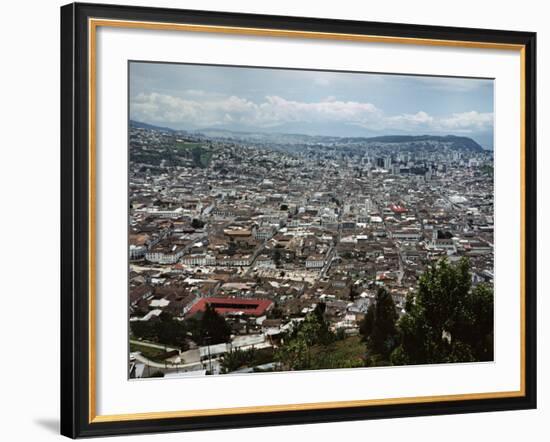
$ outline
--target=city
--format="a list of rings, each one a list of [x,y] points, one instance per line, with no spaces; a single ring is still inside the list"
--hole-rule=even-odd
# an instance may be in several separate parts
[[[286,370],[346,368],[398,364],[397,336],[384,357],[372,356],[372,305],[391,304],[392,332],[396,336],[401,317],[406,316],[422,278],[428,282],[430,269],[442,262],[450,272],[467,265],[467,291],[490,290],[490,314],[492,319],[493,249],[493,153],[467,137],[447,135],[347,137],[241,132],[222,130],[185,131],[130,121],[129,140],[129,378],[268,372]],[[451,357],[440,362],[492,360],[492,321],[485,337],[475,336],[471,340],[491,339],[491,350],[483,349],[484,356]],[[442,343],[454,344],[456,334],[449,324],[437,332]],[[410,357],[402,363],[415,363]]]

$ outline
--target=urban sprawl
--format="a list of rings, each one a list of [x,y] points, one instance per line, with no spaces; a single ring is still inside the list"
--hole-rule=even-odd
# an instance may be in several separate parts
[[[289,369],[293,364],[282,356],[293,332],[308,325],[330,334],[331,362],[312,368],[341,367],[334,359],[342,353],[348,367],[364,366],[365,343],[361,336],[361,324],[381,287],[391,296],[397,318],[405,313],[408,296],[417,289],[419,278],[432,264],[444,258],[452,265],[467,256],[472,286],[493,284],[493,154],[466,137],[442,136],[351,138],[273,134],[232,133],[219,131],[187,132],[160,128],[131,121],[129,136],[129,303],[130,338],[129,376],[135,378],[273,371]],[[320,342],[310,342],[308,360],[323,352]],[[322,322],[308,321],[317,314]]]

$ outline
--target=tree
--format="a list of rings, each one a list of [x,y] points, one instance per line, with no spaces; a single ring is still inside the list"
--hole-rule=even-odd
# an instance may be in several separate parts
[[[275,306],[275,307],[271,309],[268,313],[268,318],[271,319],[282,319],[284,316],[284,312],[282,308],[280,306],[276,305]]]
[[[356,284],[354,283],[353,282],[350,286],[349,294],[349,298],[351,302],[354,302],[358,295],[358,289]]]
[[[131,321],[130,325],[132,336],[138,339],[150,340],[168,346],[175,346],[183,350],[188,349],[187,340],[187,328],[183,322],[174,319],[170,314],[163,312],[158,319],[154,319],[147,321]]]
[[[163,344],[176,346],[183,350],[187,350],[187,330],[183,322],[174,319],[172,315],[163,312],[160,316],[158,321],[153,322],[153,326],[155,334],[159,343]]]
[[[230,341],[231,329],[223,317],[217,313],[214,307],[208,303],[200,321],[200,341],[204,344],[217,344]]]
[[[222,373],[229,373],[244,367],[249,367],[251,368],[272,362],[274,356],[272,347],[259,349],[251,348],[244,350],[237,348],[230,351],[224,354],[221,363]]]
[[[362,340],[366,342],[372,333],[374,321],[374,313],[375,309],[370,306],[367,310],[367,312],[363,320],[359,324],[359,331],[362,337]]]
[[[237,251],[237,247],[234,241],[231,240],[228,244],[227,252],[226,250],[227,255],[234,256]]]
[[[470,291],[467,298],[465,314],[461,324],[457,325],[456,337],[461,339],[461,341],[469,345],[476,360],[481,361],[489,361],[493,360],[493,337],[494,317],[493,292],[492,288],[484,284],[480,284]]]
[[[242,350],[237,348],[229,352],[224,354],[222,362],[222,370],[225,374],[236,370],[244,366],[251,364],[254,358],[255,349]]]
[[[325,317],[326,307],[326,303],[322,302],[318,302],[313,312],[316,317],[316,322],[317,324],[313,340],[315,344],[319,344],[326,345],[334,341],[336,337],[335,337],[334,333],[330,331],[329,325]]]
[[[397,333],[396,322],[398,317],[392,297],[385,288],[379,288],[374,301],[369,307],[366,315],[360,326],[360,331],[367,346],[367,365],[387,365],[391,354],[397,345],[398,331]]]
[[[275,248],[273,252],[273,256],[274,262],[277,268],[280,266],[281,260],[282,255],[280,250],[277,248]]]
[[[304,370],[310,368],[310,356],[309,349],[306,343],[303,339],[297,338],[296,339],[292,339],[276,351],[275,357],[281,364],[283,369],[288,370]]]
[[[193,218],[191,225],[194,229],[199,229],[203,227],[204,227],[205,224],[206,223],[201,220],[196,218]]]
[[[420,277],[418,290],[407,298],[405,315],[399,320],[400,342],[391,357],[392,362],[396,365],[459,362],[484,361],[493,360],[493,290],[488,286],[480,285],[472,289],[469,259],[463,258],[454,266],[444,259],[432,266]]]
[[[321,368],[311,351],[313,346],[326,346],[335,340],[335,336],[330,330],[324,316],[326,305],[319,302],[313,312],[308,313],[300,325],[286,336],[284,344],[276,352],[275,357],[282,365],[284,369],[291,370],[301,370],[314,368]]]

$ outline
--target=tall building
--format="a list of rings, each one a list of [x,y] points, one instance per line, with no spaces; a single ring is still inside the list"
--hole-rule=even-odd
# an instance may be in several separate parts
[[[432,177],[432,170],[430,166],[425,173],[425,181],[431,181]]]
[[[366,209],[367,213],[370,213],[373,208],[373,206],[372,202],[370,198],[366,198],[365,203],[365,211]]]

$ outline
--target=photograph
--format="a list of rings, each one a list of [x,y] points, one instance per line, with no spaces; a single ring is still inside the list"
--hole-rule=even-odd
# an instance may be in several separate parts
[[[365,369],[408,365],[494,363],[494,300],[503,294],[494,292],[494,159],[499,147],[494,142],[494,78],[415,75],[408,74],[158,62],[147,60],[128,60],[128,379],[268,373],[304,370]]]
[[[543,2],[527,1],[508,9],[495,0],[446,4],[437,0],[378,2],[219,1],[101,0],[83,3],[64,0],[7,2],[1,32],[6,68],[2,69],[2,173],[4,314],[0,320],[5,372],[0,386],[6,410],[0,439],[10,442],[108,439],[117,442],[288,442],[304,439],[316,442],[339,442],[346,438],[387,442],[542,441],[550,420],[550,382],[543,382],[549,358],[550,321],[544,321],[544,262],[550,263],[550,235],[544,235],[550,215],[542,190],[549,188],[550,130],[544,132],[540,111],[550,100],[550,87],[540,87],[550,70],[548,18]]]

